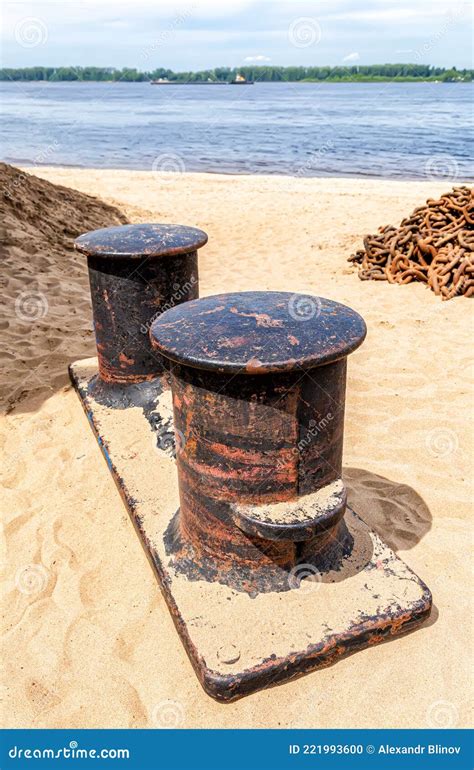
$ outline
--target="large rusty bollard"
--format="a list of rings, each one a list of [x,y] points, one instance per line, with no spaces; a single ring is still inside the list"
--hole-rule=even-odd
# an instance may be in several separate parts
[[[207,234],[197,228],[166,224],[136,224],[101,229],[81,235],[75,242],[75,248],[87,256],[99,367],[99,377],[103,383],[118,384],[140,383],[154,378],[163,372],[163,365],[159,355],[152,350],[149,338],[149,330],[152,320],[165,310],[175,305],[198,297],[198,277],[197,250],[207,242]]]
[[[181,506],[166,532],[165,543],[175,568],[193,580],[217,581],[253,595],[263,592],[291,590],[288,573],[299,564],[311,564],[319,571],[336,569],[352,549],[352,537],[344,522],[346,495],[341,475],[347,355],[363,342],[366,332],[364,320],[348,307],[325,299],[278,292],[250,292],[214,296],[184,304],[164,312],[152,325],[151,338],[156,351],[167,360],[171,375],[175,428],[178,439],[177,463]]]

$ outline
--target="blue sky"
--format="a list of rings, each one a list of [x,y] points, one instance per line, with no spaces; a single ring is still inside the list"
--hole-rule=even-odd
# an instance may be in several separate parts
[[[269,63],[279,65],[314,65],[363,64],[393,62],[420,62],[443,66],[472,67],[472,4],[463,0],[313,0],[176,0],[38,0],[27,2],[3,0],[2,66],[65,65],[131,66],[146,70],[161,66],[177,70],[201,69],[219,66],[240,66],[246,63]]]

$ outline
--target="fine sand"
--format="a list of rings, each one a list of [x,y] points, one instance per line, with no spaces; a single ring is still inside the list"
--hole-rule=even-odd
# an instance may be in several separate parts
[[[3,419],[4,479],[4,588],[2,722],[6,727],[354,727],[469,727],[471,623],[470,558],[471,521],[472,393],[469,364],[473,304],[463,296],[445,303],[420,284],[402,286],[360,281],[347,259],[361,244],[362,237],[383,224],[396,224],[416,206],[450,189],[446,182],[407,182],[186,174],[161,177],[145,172],[37,168],[29,171],[42,178],[100,198],[108,205],[24,179],[3,231],[6,313],[2,326],[7,414]],[[94,354],[87,276],[82,259],[71,252],[71,239],[79,231],[124,221],[179,222],[207,230],[210,243],[200,251],[200,295],[260,288],[318,294],[348,304],[363,315],[368,325],[368,339],[349,359],[344,465],[350,504],[431,588],[435,606],[431,618],[417,632],[350,656],[331,667],[227,705],[217,704],[202,691],[177,635],[146,558],[68,378],[67,362]],[[64,228],[54,246],[54,231]]]

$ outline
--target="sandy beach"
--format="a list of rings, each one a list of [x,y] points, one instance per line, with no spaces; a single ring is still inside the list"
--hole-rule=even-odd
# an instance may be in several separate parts
[[[469,546],[471,539],[472,388],[470,362],[474,304],[462,296],[444,303],[422,284],[402,286],[376,281],[361,282],[347,258],[361,246],[363,236],[386,224],[396,224],[414,208],[450,189],[450,183],[351,179],[183,174],[39,167],[26,170],[40,178],[86,194],[69,200],[65,191],[50,198],[46,189],[29,198],[29,180],[21,184],[2,239],[8,256],[5,280],[6,314],[1,326],[7,413],[2,419],[4,506],[3,726],[11,727],[60,728],[123,727],[360,728],[467,727],[471,724],[469,650],[472,644]],[[217,704],[202,691],[181,644],[144,553],[68,378],[67,363],[95,354],[86,267],[80,255],[63,255],[63,242],[85,230],[126,221],[189,224],[207,231],[210,240],[200,254],[200,296],[226,291],[268,289],[316,294],[350,305],[367,320],[367,341],[350,357],[346,411],[344,464],[350,504],[430,587],[435,605],[431,617],[419,631],[350,656],[333,666],[228,705]],[[24,292],[39,292],[47,300],[32,319],[17,298]],[[54,209],[63,227],[52,250],[47,214]],[[85,197],[97,195],[106,206]]]

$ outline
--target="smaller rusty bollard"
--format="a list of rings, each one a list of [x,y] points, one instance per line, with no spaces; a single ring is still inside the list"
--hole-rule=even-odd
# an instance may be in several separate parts
[[[190,578],[217,581],[251,594],[292,589],[287,574],[299,564],[309,564],[320,570],[334,569],[351,550],[351,538],[344,524],[346,493],[341,478],[346,369],[346,357],[365,339],[366,329],[363,319],[348,307],[322,298],[275,292],[251,292],[221,295],[194,301],[168,311],[152,324],[151,337],[157,351],[169,360],[175,427],[180,438],[177,456],[181,507],[167,534],[167,547],[175,556],[175,566]]]
[[[75,242],[75,248],[87,256],[99,367],[99,378],[104,383],[130,385],[153,379],[163,372],[163,365],[159,355],[152,350],[149,338],[149,330],[152,320],[165,310],[198,297],[198,275],[197,250],[207,242],[207,234],[197,228],[170,224],[134,224],[101,229],[83,234]]]

